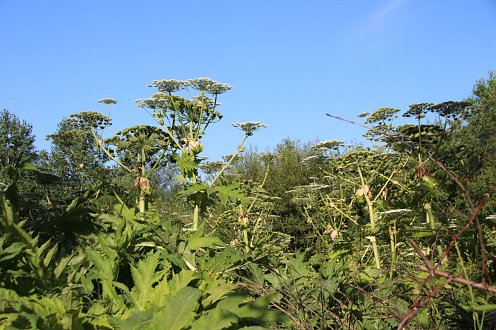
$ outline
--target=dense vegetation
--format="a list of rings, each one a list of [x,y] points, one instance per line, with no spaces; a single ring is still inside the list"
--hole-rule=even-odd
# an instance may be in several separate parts
[[[245,150],[245,141],[266,125],[257,121],[232,124],[242,132],[239,147],[222,161],[209,162],[201,156],[203,149],[201,139],[221,118],[217,98],[231,87],[205,78],[186,81],[168,80],[153,81],[154,95],[137,101],[139,107],[157,121],[155,126],[138,125],[120,130],[114,137],[104,137],[111,119],[98,112],[83,112],[68,116],[48,138],[52,143],[51,151],[35,152],[32,127],[5,109],[0,116],[0,328],[11,329],[347,329],[412,329],[493,328],[496,323],[495,274],[496,240],[496,204],[493,197],[496,187],[496,75],[490,73],[488,79],[479,80],[467,100],[412,105],[404,112],[389,107],[358,115],[364,123],[327,114],[327,119],[364,127],[369,146],[349,145],[333,140],[305,144],[287,139],[270,151]],[[117,107],[114,99],[101,99],[101,106]]]

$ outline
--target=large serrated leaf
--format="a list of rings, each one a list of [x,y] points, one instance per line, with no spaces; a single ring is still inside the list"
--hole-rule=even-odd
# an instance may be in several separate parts
[[[194,321],[191,327],[191,330],[219,330],[228,328],[234,324],[238,323],[238,317],[234,314],[228,311],[218,308],[216,308],[203,315],[198,319]]]
[[[169,282],[169,286],[172,294],[187,286],[192,280],[197,278],[196,273],[190,270],[182,270],[180,273],[173,275],[172,279]]]
[[[226,282],[222,277],[217,279],[212,279],[208,280],[208,285],[205,291],[208,295],[207,297],[202,300],[202,304],[204,308],[206,308],[211,305],[213,305],[225,297],[239,287],[235,284]]]
[[[216,237],[194,237],[189,240],[187,244],[187,248],[190,250],[196,250],[202,248],[219,246],[223,246],[224,244],[222,240],[220,238]]]
[[[250,203],[251,201],[249,197],[241,187],[238,183],[232,183],[227,185],[222,185],[213,187],[214,191],[218,192],[221,203],[225,206],[229,202],[235,202],[238,200],[243,203],[246,204]]]
[[[153,286],[163,277],[164,273],[163,271],[155,271],[158,265],[160,253],[158,252],[148,254],[145,259],[141,259],[136,267],[131,266],[131,270],[133,281],[135,286],[130,294],[139,310],[144,310],[146,304],[149,300],[151,291],[153,290]]]
[[[168,297],[163,308],[157,313],[155,313],[152,325],[152,327],[159,329],[175,329],[180,330],[187,326],[190,326],[197,314],[196,310],[199,305],[198,301],[202,294],[201,290],[191,287],[184,287],[175,294]]]
[[[257,319],[263,322],[271,322],[289,325],[291,323],[291,319],[286,315],[275,311],[269,310],[268,306],[275,296],[275,294],[260,297],[254,300],[254,299],[239,293],[237,294],[233,294],[222,300],[218,303],[216,308],[221,308],[227,310],[236,315],[241,319]]]

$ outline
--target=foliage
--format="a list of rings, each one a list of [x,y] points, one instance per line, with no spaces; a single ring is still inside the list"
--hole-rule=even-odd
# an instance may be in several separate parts
[[[136,125],[119,131],[114,137],[103,137],[111,119],[95,111],[74,114],[60,124],[57,132],[49,137],[54,145],[50,153],[34,153],[30,126],[4,111],[2,125],[9,128],[3,141],[2,176],[0,180],[0,329],[267,329],[391,329],[494,328],[496,311],[494,260],[496,256],[495,167],[496,77],[492,74],[476,83],[472,96],[462,101],[412,104],[405,112],[391,107],[360,115],[373,146],[346,145],[336,139],[306,144],[286,139],[269,152],[244,151],[245,140],[267,125],[259,122],[243,122],[232,124],[245,134],[234,153],[213,164],[200,157],[203,147],[201,139],[210,125],[223,117],[217,110],[217,97],[231,87],[206,78],[187,80],[158,80],[151,82],[157,93],[137,103],[156,120],[156,125]],[[13,136],[25,136],[26,144],[12,149]],[[100,99],[99,104],[115,105],[114,99]],[[9,153],[22,150],[18,162]],[[26,187],[37,193],[26,199]]]
[[[29,161],[33,161],[36,155],[34,145],[35,138],[32,133],[32,126],[24,121],[21,122],[17,116],[4,109],[0,114],[0,168],[5,169],[8,165],[16,167],[19,166],[22,162]],[[5,179],[5,173],[2,173],[2,179]]]

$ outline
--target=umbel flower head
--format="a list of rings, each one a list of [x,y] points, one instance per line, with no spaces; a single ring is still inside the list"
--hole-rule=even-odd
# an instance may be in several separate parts
[[[189,80],[189,83],[197,90],[202,92],[206,92],[215,95],[221,94],[232,89],[232,86],[222,83],[213,80],[209,78],[201,77],[202,78],[197,78]]]
[[[110,98],[104,98],[99,100],[98,99],[98,103],[109,104],[117,104],[117,100]]]
[[[253,135],[253,132],[268,127],[265,123],[261,122],[239,122],[235,123],[232,123],[232,126],[240,129],[245,132],[245,134],[249,136]]]
[[[167,93],[171,93],[176,92],[188,87],[190,85],[190,81],[176,80],[168,79],[170,80],[153,80],[151,85],[148,87],[156,87],[160,92]]]
[[[320,151],[332,149],[336,150],[343,146],[343,142],[338,140],[324,140],[326,141],[322,141],[313,146],[312,149]]]

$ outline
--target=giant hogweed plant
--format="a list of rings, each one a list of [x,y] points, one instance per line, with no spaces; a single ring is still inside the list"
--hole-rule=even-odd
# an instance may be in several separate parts
[[[137,105],[148,112],[159,126],[137,125],[118,132],[114,137],[103,140],[101,131],[110,125],[110,119],[103,115],[95,112],[87,112],[71,115],[71,119],[85,125],[91,132],[99,148],[111,159],[124,170],[135,177],[133,188],[140,192],[135,206],[141,214],[147,210],[148,196],[151,190],[150,177],[168,162],[176,162],[181,173],[179,180],[186,185],[182,194],[191,202],[193,209],[192,230],[198,230],[200,223],[200,214],[216,198],[223,202],[229,199],[248,200],[238,184],[221,180],[222,173],[228,168],[237,153],[242,152],[245,141],[254,131],[267,126],[259,122],[234,123],[233,126],[240,128],[245,134],[232,158],[225,163],[214,178],[208,183],[201,182],[200,175],[203,158],[199,156],[203,149],[202,138],[210,125],[222,119],[222,115],[217,111],[219,95],[231,89],[229,85],[217,82],[207,78],[199,78],[184,81],[176,80],[153,80],[151,86],[159,90],[150,97],[137,100]],[[99,103],[114,104],[116,100],[104,99]],[[197,94],[189,98],[185,96],[194,91]]]
[[[173,159],[179,166],[181,173],[179,180],[187,184],[186,189],[181,193],[193,204],[193,213],[192,230],[198,230],[200,223],[200,212],[204,212],[213,199],[217,198],[224,204],[229,200],[245,201],[248,199],[238,184],[219,180],[222,174],[229,166],[236,155],[243,150],[243,145],[248,137],[255,131],[267,125],[257,122],[234,123],[233,126],[240,128],[245,134],[234,154],[221,168],[212,180],[208,183],[200,182],[199,171],[202,165],[202,159],[199,155],[203,150],[201,139],[210,125],[220,120],[223,116],[216,110],[219,104],[217,100],[219,95],[231,89],[231,86],[205,78],[198,78],[187,81],[171,80],[157,80],[152,82],[152,86],[159,90],[152,97],[138,100],[138,105],[147,111],[167,134],[174,149],[173,154]],[[186,98],[177,93],[194,91],[198,93],[190,99]]]
[[[396,237],[397,232],[395,221],[384,223],[381,214],[394,212],[400,206],[392,202],[392,197],[400,190],[406,188],[402,181],[402,173],[409,164],[409,159],[378,150],[371,151],[357,147],[341,155],[338,151],[344,146],[338,141],[325,141],[314,146],[315,154],[304,161],[308,166],[318,166],[324,175],[311,185],[298,187],[291,191],[294,201],[300,205],[308,224],[314,229],[316,241],[326,249],[334,246],[332,254],[337,257],[347,251],[345,242],[354,242],[359,244],[352,249],[363,251],[362,260],[367,260],[371,251],[373,263],[376,269],[383,268],[381,253],[384,243],[383,238],[389,240],[392,255],[396,253],[397,246]],[[384,234],[384,230],[389,233],[389,237]]]
[[[432,259],[437,260],[435,267],[439,267],[441,263],[444,268],[463,273],[465,277],[469,276],[464,261],[465,257],[470,259],[474,256],[481,256],[483,278],[488,276],[484,244],[484,232],[478,221],[474,202],[462,179],[451,168],[457,168],[457,164],[452,162],[459,156],[445,153],[449,150],[453,131],[463,124],[470,102],[447,102],[439,104],[417,104],[410,107],[403,117],[414,117],[418,123],[395,126],[391,122],[399,110],[387,108],[380,109],[372,114],[365,113],[361,115],[367,117],[366,123],[374,126],[364,126],[369,129],[366,135],[376,141],[386,142],[387,158],[402,157],[405,165],[393,168],[397,173],[391,172],[390,183],[383,192],[387,193],[387,200],[372,204],[376,208],[379,224],[385,220],[391,224],[389,231],[391,251],[390,264],[390,278],[396,283],[403,278],[416,293],[416,299],[406,299],[410,307],[407,312],[404,308],[394,312],[401,328],[415,316],[420,323],[441,326],[441,315],[450,311],[444,304],[434,304],[434,295],[444,288],[443,281],[432,277],[432,273],[424,280],[419,280],[407,273],[416,274],[422,278],[427,275],[404,268],[405,264],[415,264],[417,260],[411,256],[409,245],[413,246],[426,265],[432,265],[424,255],[430,254]],[[468,286],[468,294],[473,312],[474,327],[481,328],[488,302]],[[476,226],[473,233],[477,239],[471,240],[452,233],[453,228],[459,228],[454,217],[467,218],[463,211],[465,205],[470,213]],[[363,196],[370,212],[371,199],[368,193],[373,186],[366,183],[354,194]],[[364,165],[372,163],[355,163],[353,178],[359,177],[363,184]],[[456,246],[458,263],[446,258],[449,248]],[[455,205],[452,200],[455,195],[454,187],[458,187],[463,200]],[[470,248],[462,252],[456,240],[468,246],[474,246],[474,252],[470,253]],[[343,166],[337,166],[337,178],[341,177]],[[436,115],[433,122],[426,119],[430,112]],[[387,171],[382,170],[378,173],[384,178],[389,178]],[[423,249],[414,245],[414,239],[421,241]],[[416,268],[425,271],[432,271],[431,266]],[[417,306],[428,307],[429,312],[419,310]],[[452,185],[442,186],[440,182],[446,183],[451,181]],[[426,286],[435,291],[421,292],[427,290]],[[457,306],[450,298],[450,304]],[[467,224],[461,231],[468,229]],[[401,165],[401,160],[396,163]]]

